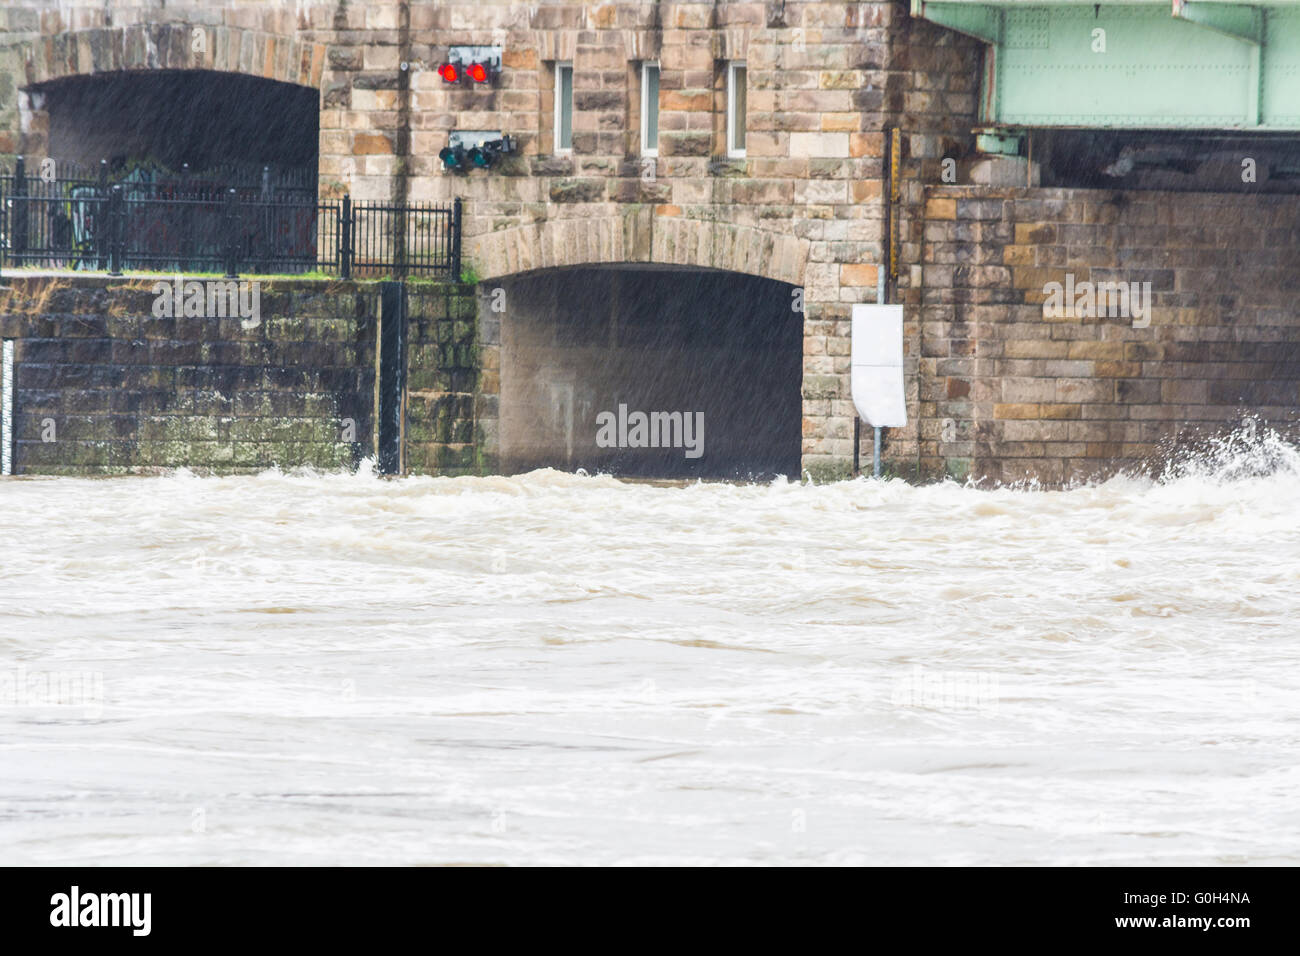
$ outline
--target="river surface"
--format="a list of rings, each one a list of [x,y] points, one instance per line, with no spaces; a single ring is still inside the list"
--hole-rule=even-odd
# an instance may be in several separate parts
[[[778,864],[1295,864],[1300,861],[1300,470],[1294,449],[1276,442],[1156,481],[1127,478],[1061,492],[879,482],[663,487],[545,471],[512,478],[382,480],[371,475],[265,474],[233,478],[11,479],[0,482],[0,863],[11,864]]]

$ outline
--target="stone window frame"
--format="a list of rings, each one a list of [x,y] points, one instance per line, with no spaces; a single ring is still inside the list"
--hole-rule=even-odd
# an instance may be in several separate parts
[[[658,158],[659,110],[659,102],[658,93],[661,88],[661,79],[660,64],[658,60],[644,60],[640,66],[640,114],[639,118],[640,136],[640,156]],[[647,78],[651,70],[654,70],[656,95],[653,104],[650,102]],[[655,127],[654,145],[648,147],[649,119],[652,106],[654,115]]]
[[[726,95],[725,154],[729,158],[742,159],[747,155],[744,144],[747,122],[747,61],[743,59],[726,60],[725,87]],[[737,90],[736,81],[737,71],[744,71],[745,75],[741,89],[744,102],[741,111],[742,115],[737,116]],[[737,149],[735,145],[737,131],[741,136],[741,146]],[[741,123],[738,129],[737,120]]]
[[[554,64],[553,141],[554,155],[560,156],[572,154],[574,102],[574,66],[572,60],[557,60]],[[569,143],[566,147],[562,142],[562,133],[566,108],[568,119]],[[564,89],[563,74],[568,70],[568,102],[564,103]]]

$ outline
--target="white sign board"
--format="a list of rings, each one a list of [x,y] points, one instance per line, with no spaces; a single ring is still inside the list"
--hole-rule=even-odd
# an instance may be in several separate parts
[[[854,304],[852,312],[851,337],[851,387],[853,401],[862,420],[875,427],[899,427],[906,424],[903,372],[903,305]]]

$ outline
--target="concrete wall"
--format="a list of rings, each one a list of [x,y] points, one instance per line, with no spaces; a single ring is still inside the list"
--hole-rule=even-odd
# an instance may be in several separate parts
[[[1295,298],[1300,285],[1300,197],[936,186],[926,192],[920,321],[912,336],[920,361],[920,472],[1005,481],[1035,479],[1051,485],[1156,464],[1176,445],[1232,428],[1247,414],[1257,415],[1288,434],[1300,434],[1300,322]],[[1045,315],[1046,284],[1065,283],[1068,273],[1081,282],[1150,282],[1154,306],[1148,318]]]

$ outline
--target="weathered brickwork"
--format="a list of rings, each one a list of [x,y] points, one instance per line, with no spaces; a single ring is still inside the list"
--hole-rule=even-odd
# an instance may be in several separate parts
[[[1054,482],[1129,466],[1172,437],[1180,420],[1204,426],[1250,405],[1273,419],[1292,413],[1280,385],[1241,390],[1248,377],[1284,384],[1290,372],[1265,369],[1268,342],[1288,342],[1296,311],[1269,299],[1265,261],[1294,258],[1293,201],[1142,193],[1092,193],[970,185],[987,158],[974,153],[983,45],[910,16],[902,2],[512,2],[508,0],[265,0],[12,0],[0,10],[0,158],[45,156],[51,127],[37,91],[42,83],[108,71],[219,70],[296,84],[320,92],[318,183],[321,196],[465,202],[465,261],[481,296],[532,270],[606,263],[652,263],[745,272],[804,288],[801,465],[816,478],[845,476],[853,457],[849,322],[853,303],[873,301],[882,278],[890,301],[904,303],[908,426],[886,432],[885,457],[892,473],[923,478],[948,474]],[[412,330],[409,465],[424,471],[489,470],[498,455],[500,318],[480,306],[477,316]],[[1031,297],[1057,266],[1131,274],[1154,269],[1173,285],[1155,291],[1176,318],[1139,331],[1096,322],[1045,322]],[[448,173],[436,155],[453,130],[499,130],[517,137],[519,152],[488,172]],[[452,44],[496,44],[504,49],[503,69],[494,89],[450,88],[434,72]],[[747,152],[732,159],[725,148],[726,64],[735,59],[748,64]],[[646,60],[660,64],[659,156],[641,156],[639,67]],[[573,151],[553,149],[555,66],[574,64]],[[897,203],[890,203],[886,178],[888,130],[902,129]],[[887,221],[897,222],[898,270],[888,274]],[[956,185],[945,185],[944,160],[956,163]],[[1268,244],[1251,227],[1269,221]]]
[[[412,285],[408,297],[408,352],[405,445],[407,470],[415,474],[487,474],[496,471],[499,380],[499,322],[485,303],[481,320],[473,286]]]
[[[919,335],[914,344],[920,355],[920,472],[1010,482],[1031,479],[1054,485],[1163,462],[1173,445],[1232,428],[1248,413],[1294,435],[1300,418],[1300,329],[1294,297],[1300,266],[1300,198],[943,186],[927,190]],[[1097,317],[1045,309],[1048,283],[1065,283],[1071,274],[1074,282],[1149,282],[1153,301],[1149,317]]]
[[[907,427],[886,430],[883,455],[892,473],[911,478],[929,477],[920,467],[923,405],[920,390],[920,271],[925,213],[926,185],[943,182],[943,159],[952,159],[958,170],[958,182],[969,182],[970,166],[974,159],[972,129],[977,123],[977,102],[982,55],[980,44],[968,37],[939,28],[927,21],[901,16],[891,37],[886,107],[889,124],[901,129],[897,214],[898,257],[897,274],[888,281],[888,301],[904,303],[904,368],[908,421]],[[862,453],[869,460],[871,438],[866,436]],[[847,328],[839,333],[848,338]],[[839,386],[848,394],[848,385]]]
[[[372,289],[316,282],[294,287],[264,282],[260,291],[260,322],[250,329],[238,318],[156,317],[151,280],[117,281],[77,276],[56,279],[10,278],[0,296],[0,334],[15,341],[15,474],[116,474],[187,466],[199,472],[236,472],[305,465],[323,468],[351,467],[372,451],[375,296]]]
[[[874,300],[882,253],[883,208],[880,200],[885,126],[901,121],[917,126],[919,158],[933,160],[942,130],[969,131],[979,53],[973,42],[909,20],[901,4],[825,2],[596,3],[430,2],[230,2],[187,0],[103,3],[20,0],[3,11],[0,70],[12,85],[0,88],[0,154],[41,155],[49,117],[18,89],[64,77],[109,70],[208,69],[232,71],[315,87],[321,94],[319,180],[322,195],[421,200],[466,199],[466,260],[484,281],[538,268],[606,262],[655,262],[741,271],[806,287],[804,464],[815,475],[844,475],[852,458],[852,409],[848,391],[848,311],[853,302]],[[518,137],[521,152],[487,175],[444,173],[436,156],[451,129],[499,129]],[[448,88],[434,72],[450,44],[495,42],[504,48],[504,69],[494,90]],[[725,138],[725,65],[734,59],[747,61],[749,90],[745,157],[728,159]],[[659,157],[644,164],[639,143],[639,63],[660,63]],[[573,152],[552,155],[554,68],[558,60],[574,65]],[[203,30],[203,52],[194,50],[194,29]]]
[[[259,322],[236,318],[156,317],[153,281],[69,276],[54,278],[8,278],[0,295],[0,338],[15,340],[14,458],[15,474],[126,474],[186,466],[198,472],[231,473],[278,467],[350,468],[373,456],[378,296],[376,284],[317,281],[261,281]],[[413,471],[473,472],[491,468],[493,407],[476,401],[479,359],[472,292],[464,287],[416,286],[410,296],[407,453]]]

